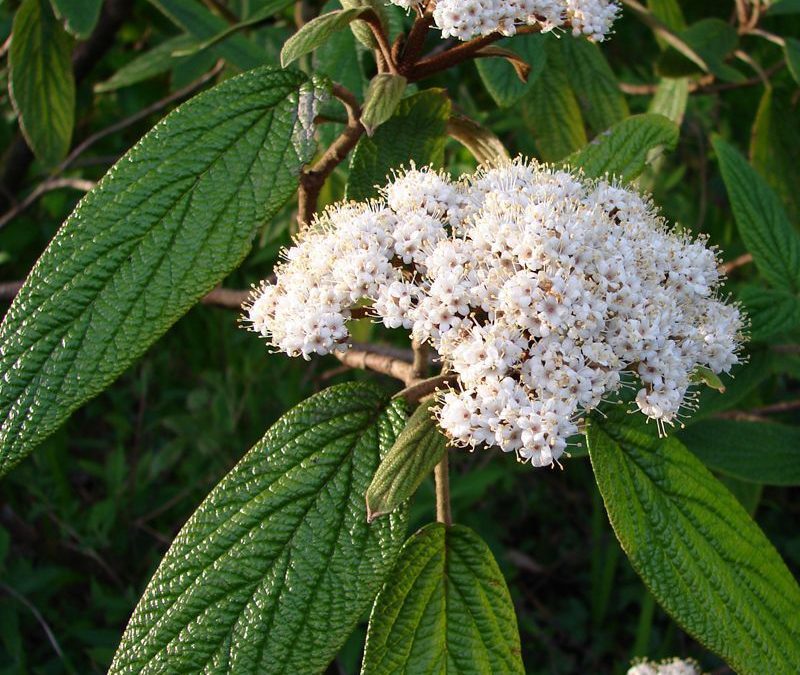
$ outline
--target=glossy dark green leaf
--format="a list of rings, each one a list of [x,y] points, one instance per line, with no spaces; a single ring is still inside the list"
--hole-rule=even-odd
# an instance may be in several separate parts
[[[399,105],[394,115],[378,129],[372,137],[362,137],[353,154],[350,166],[350,174],[347,186],[347,198],[361,200],[375,196],[377,191],[375,186],[385,184],[392,170],[410,166],[411,162],[415,162],[417,166],[432,165],[440,167],[443,161],[447,121],[450,115],[450,100],[439,90],[429,89],[404,99]]]
[[[735,148],[719,137],[715,137],[712,141],[726,186],[734,217],[742,238],[762,276],[774,287],[796,293],[800,287],[800,238],[789,222],[780,200],[764,179],[755,171]]]
[[[371,9],[362,7],[356,8],[337,10],[324,14],[313,19],[304,25],[286,41],[281,51],[281,64],[285,67],[301,57],[311,52],[329,40],[332,35],[343,30]]]
[[[800,167],[797,160],[800,155],[800,126],[789,96],[782,94],[771,88],[765,88],[752,129],[750,147],[750,157],[752,165],[777,193],[791,221],[800,225]]]
[[[482,58],[475,60],[477,70],[486,89],[499,107],[511,107],[531,90],[534,84],[543,71],[546,63],[546,36],[538,34],[516,36],[512,39],[504,39],[496,44],[500,47],[513,51],[531,67],[526,82],[522,82],[516,72],[513,66],[504,59],[498,58]]]
[[[774,485],[800,485],[800,428],[776,423],[721,419],[708,419],[678,431],[678,436],[688,448],[712,469],[744,481]]]
[[[369,384],[345,384],[321,392],[285,414],[209,495],[179,533],[147,587],[125,631],[109,673],[191,673],[210,672],[250,674],[323,672],[371,603],[396,559],[405,535],[405,515],[401,513],[368,526],[363,495],[382,454],[391,446],[404,421],[401,403],[388,406],[386,397]]]
[[[199,41],[210,40],[229,28],[229,24],[209,11],[198,0],[148,0],[177,26],[192,35]],[[233,34],[212,47],[213,51],[230,63],[242,70],[247,70],[273,62],[265,51],[254,42],[239,34]]]
[[[108,79],[95,85],[94,90],[99,93],[111,91],[133,85],[169,71],[179,63],[187,58],[178,56],[175,53],[198,44],[197,39],[190,35],[180,35],[168,39],[140,55],[119,69]]]
[[[73,41],[57,21],[47,0],[24,0],[14,17],[9,58],[10,77],[9,81],[11,97],[18,115],[21,129],[31,149],[45,164],[52,165],[63,159],[69,149],[73,131],[75,110],[75,85],[71,61]]]
[[[589,177],[600,177],[608,174],[616,176],[625,181],[633,180],[645,169],[650,151],[657,147],[674,148],[679,136],[679,129],[677,125],[662,115],[648,113],[629,117],[594,139],[591,143],[565,160],[565,164],[583,169]]]
[[[91,33],[97,23],[102,5],[102,0],[50,0],[57,16],[62,20],[67,31],[81,39],[86,39]]]
[[[596,134],[604,131],[626,118],[630,113],[624,96],[619,87],[617,79],[599,46],[595,43],[583,38],[560,41],[570,85],[577,98],[582,111],[584,120]]]
[[[569,83],[569,78],[558,43],[551,40],[547,43],[547,66],[523,102],[523,112],[524,118],[533,135],[540,159],[549,162],[559,161],[586,145],[587,139],[580,107],[577,99]]]
[[[601,426],[593,421],[587,434],[593,469],[614,531],[631,563],[661,605],[690,635],[723,658],[733,670],[744,675],[792,672],[800,661],[800,589],[782,559],[741,505],[691,452],[674,438],[660,440],[617,425]]]
[[[378,517],[392,512],[415,493],[420,484],[432,471],[446,453],[447,449],[447,440],[441,431],[434,416],[435,402],[422,402],[408,421],[402,432],[381,464],[371,482],[366,494],[368,519],[373,520]]]
[[[320,90],[301,74],[266,67],[234,78],[192,99],[164,119],[135,146],[82,201],[56,235],[19,292],[0,329],[0,420],[0,474],[5,472],[62,423],[73,410],[106,387],[182,315],[244,259],[254,234],[296,191],[300,169],[314,154],[313,119]]]
[[[370,621],[361,675],[383,675],[389,673],[450,673],[455,674],[524,673],[516,618],[505,581],[488,547],[478,535],[468,528],[459,525],[448,527],[435,522],[420,530],[406,542],[394,569],[375,602]]]
[[[400,102],[406,89],[407,81],[405,77],[388,73],[375,75],[369,85],[365,98],[361,116],[361,122],[369,135],[373,134],[376,128],[391,118]]]

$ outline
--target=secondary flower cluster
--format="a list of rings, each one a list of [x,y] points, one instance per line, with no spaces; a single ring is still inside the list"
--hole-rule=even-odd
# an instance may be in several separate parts
[[[303,233],[277,270],[277,281],[255,289],[248,311],[249,323],[279,350],[304,357],[347,349],[347,321],[356,306],[366,307],[389,328],[407,328],[417,340],[430,343],[459,381],[440,396],[439,422],[455,444],[465,446],[495,445],[536,466],[550,465],[562,455],[580,417],[626,383],[638,380],[636,402],[643,413],[663,426],[677,417],[698,364],[720,374],[736,363],[743,321],[738,308],[715,297],[719,279],[716,253],[703,241],[669,231],[649,200],[613,182],[588,180],[577,174],[518,159],[454,181],[434,171],[413,169],[396,177],[384,188],[382,199],[366,203],[342,203],[329,209]]]
[[[677,658],[673,658],[658,662],[652,662],[644,661],[635,665],[629,669],[627,675],[701,675],[700,669],[696,662],[692,660],[684,660]]]
[[[433,14],[435,23],[441,29],[443,38],[454,37],[465,41],[477,35],[486,35],[496,32],[509,36],[514,35],[518,25],[538,25],[543,32],[566,26],[570,27],[574,35],[584,35],[601,42],[609,32],[619,12],[619,6],[614,0],[437,0]],[[422,0],[390,0],[395,4],[407,9],[418,8]]]

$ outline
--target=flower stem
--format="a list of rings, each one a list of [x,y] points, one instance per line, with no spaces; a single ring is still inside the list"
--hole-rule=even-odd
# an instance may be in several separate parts
[[[434,471],[436,502],[436,515],[437,521],[448,526],[452,526],[452,518],[450,500],[449,475],[449,458],[447,452],[442,460],[436,466]]]

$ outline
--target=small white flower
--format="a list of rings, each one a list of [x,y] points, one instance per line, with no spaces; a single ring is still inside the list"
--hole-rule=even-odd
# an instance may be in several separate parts
[[[685,660],[676,657],[671,659],[667,659],[659,662],[643,661],[634,665],[628,670],[627,675],[702,675],[699,667],[697,663],[691,659]]]

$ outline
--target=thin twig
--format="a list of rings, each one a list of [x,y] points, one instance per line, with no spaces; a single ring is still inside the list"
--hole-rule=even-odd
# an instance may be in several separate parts
[[[0,582],[0,588],[22,604],[31,612],[36,620],[40,625],[45,633],[49,642],[59,658],[63,662],[64,656],[56,637],[41,613],[28,599],[6,583]]]
[[[437,522],[442,523],[449,527],[452,525],[452,517],[450,499],[449,476],[449,458],[446,450],[444,458],[434,468],[434,473],[436,500],[436,514]]]
[[[213,290],[201,299],[201,304],[211,305],[229,309],[240,310],[242,306],[250,296],[251,292],[247,290],[231,289],[219,287]]]
[[[720,272],[724,274],[728,274],[735,269],[744,265],[751,263],[753,260],[752,254],[748,253],[745,253],[730,261],[721,264],[719,267]]]
[[[352,368],[371,370],[400,380],[407,385],[415,382],[414,369],[411,363],[371,351],[351,348],[344,352],[335,352],[335,356],[344,364]]]
[[[232,26],[240,22],[239,18],[226,6],[218,0],[203,0],[204,4],[214,13],[220,16]]]
[[[91,190],[96,184],[92,181],[76,178],[52,178],[44,181],[37,186],[32,192],[27,195],[23,201],[15,205],[0,217],[0,229],[28,208],[43,195],[52,191],[64,188],[70,188],[78,191],[87,192]]]
[[[429,30],[433,24],[434,20],[432,11],[424,11],[415,21],[403,46],[401,54],[401,62],[404,66],[409,67],[416,63],[422,51]]]

